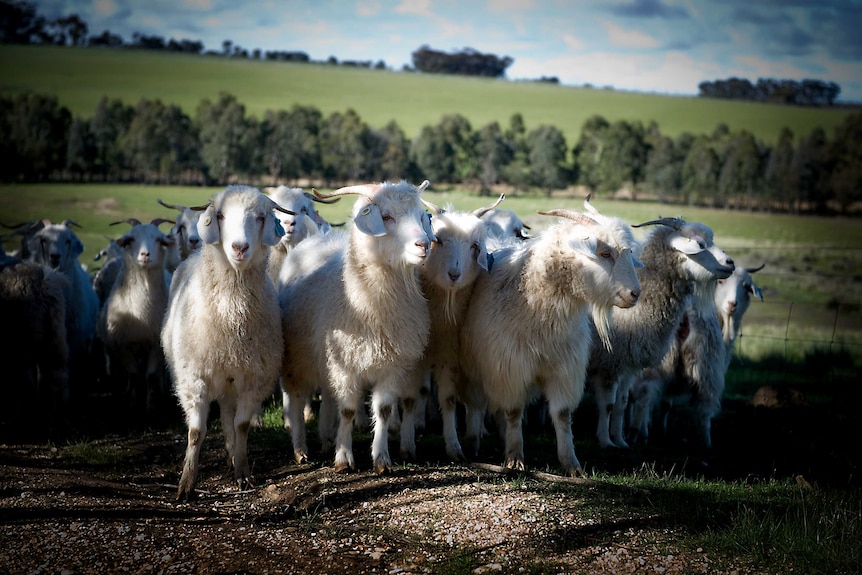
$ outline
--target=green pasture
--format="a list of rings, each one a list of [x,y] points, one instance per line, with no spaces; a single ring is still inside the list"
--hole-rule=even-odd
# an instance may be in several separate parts
[[[495,121],[506,128],[513,113],[521,113],[528,130],[545,124],[559,127],[571,147],[577,142],[583,123],[594,114],[610,120],[656,122],[662,134],[675,137],[684,132],[695,134],[711,133],[722,122],[734,131],[746,129],[767,144],[775,143],[782,127],[789,127],[798,138],[821,126],[829,135],[852,109],[816,109],[554,85],[547,84],[351,68],[321,64],[300,64],[163,53],[149,51],[1,45],[0,50],[0,94],[13,94],[28,90],[54,95],[76,116],[91,117],[101,96],[115,97],[132,106],[144,98],[178,105],[192,118],[201,99],[217,100],[219,92],[233,93],[246,107],[247,113],[260,119],[267,110],[289,109],[294,105],[314,106],[326,115],[353,109],[372,127],[381,128],[394,119],[412,140],[424,126],[437,124],[444,115],[458,113],[467,118],[475,130]]]

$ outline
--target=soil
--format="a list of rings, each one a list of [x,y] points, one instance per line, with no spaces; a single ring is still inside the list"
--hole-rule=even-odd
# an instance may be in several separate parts
[[[558,573],[763,573],[740,559],[714,556],[708,549],[679,546],[680,527],[653,516],[626,517],[609,508],[605,514],[583,513],[585,500],[626,488],[602,481],[568,482],[558,475],[551,427],[532,421],[525,436],[528,467],[545,472],[513,476],[494,467],[502,461],[500,442],[489,434],[475,463],[449,463],[433,420],[418,442],[419,461],[403,464],[397,456],[397,439],[390,443],[397,464],[391,473],[379,477],[371,472],[369,434],[356,433],[357,471],[335,474],[328,455],[309,465],[292,462],[289,432],[271,425],[252,431],[249,444],[254,486],[239,490],[226,463],[221,433],[213,421],[205,444],[195,498],[187,502],[174,500],[186,439],[182,422],[177,418],[157,426],[129,423],[121,410],[94,410],[48,432],[6,417],[0,428],[0,572],[9,573]],[[837,401],[817,408],[806,404],[767,408],[729,401],[713,428],[714,446],[709,452],[690,447],[686,442],[654,439],[653,445],[624,450],[601,450],[592,438],[594,406],[585,401],[575,415],[576,451],[587,472],[627,473],[643,468],[736,481],[800,476],[810,483],[845,485],[857,479],[858,456],[840,438],[854,436],[847,408]],[[310,448],[315,452],[314,429],[309,430]]]

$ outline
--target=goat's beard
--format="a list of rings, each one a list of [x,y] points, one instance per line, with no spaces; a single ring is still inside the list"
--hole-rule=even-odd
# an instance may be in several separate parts
[[[612,352],[612,346],[610,338],[613,310],[613,304],[602,305],[593,303],[590,307],[592,319],[599,337],[603,345],[608,352]]]

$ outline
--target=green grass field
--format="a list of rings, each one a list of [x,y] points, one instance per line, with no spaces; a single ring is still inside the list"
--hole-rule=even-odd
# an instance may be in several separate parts
[[[410,139],[416,137],[423,126],[436,125],[444,114],[459,113],[468,119],[475,131],[494,120],[506,128],[513,113],[522,113],[528,131],[543,124],[558,126],[570,147],[578,140],[583,123],[591,116],[600,115],[612,122],[618,120],[656,122],[662,134],[675,137],[684,132],[695,134],[710,133],[722,122],[732,130],[749,130],[765,143],[773,144],[783,126],[789,127],[798,138],[821,126],[831,137],[834,127],[855,110],[804,108],[586,88],[565,87],[545,84],[350,68],[317,64],[299,64],[241,60],[143,51],[0,45],[0,94],[12,94],[27,90],[55,95],[75,116],[91,117],[101,96],[109,96],[134,106],[140,99],[157,99],[179,106],[193,118],[198,103],[205,98],[215,101],[222,90],[234,94],[246,107],[247,113],[260,119],[267,110],[289,109],[295,104],[314,106],[327,115],[352,108],[372,127],[380,128],[395,119]]]

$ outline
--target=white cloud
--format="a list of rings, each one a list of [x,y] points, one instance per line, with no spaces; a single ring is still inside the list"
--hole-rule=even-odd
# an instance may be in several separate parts
[[[379,13],[381,8],[379,0],[357,0],[356,6],[358,15],[364,17],[371,17],[375,16]]]
[[[95,12],[101,16],[111,16],[116,12],[117,8],[116,3],[112,0],[96,0],[95,5]]]
[[[627,30],[605,19],[602,24],[606,31],[609,40],[614,45],[626,48],[635,48],[639,49],[648,48],[653,48],[659,45],[659,41],[653,37],[637,30]]]
[[[504,13],[508,13],[514,11],[524,11],[533,7],[533,2],[530,0],[488,0],[487,3],[488,8],[491,12]]]
[[[395,13],[406,15],[411,15],[427,17],[433,17],[434,15],[431,6],[431,0],[402,0],[394,9]]]
[[[584,42],[577,37],[569,34],[564,34],[562,37],[564,44],[569,48],[573,50],[581,50],[584,46]]]

